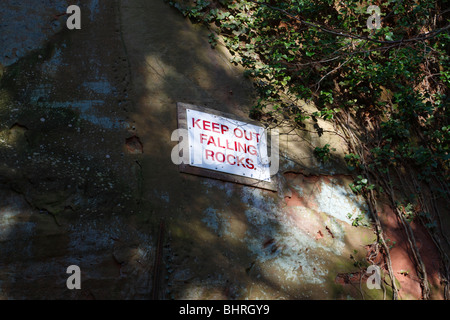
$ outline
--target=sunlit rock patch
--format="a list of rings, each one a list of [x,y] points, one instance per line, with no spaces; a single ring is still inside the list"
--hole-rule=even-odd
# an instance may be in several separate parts
[[[234,229],[234,221],[239,220],[236,214],[227,209],[213,206],[207,208],[203,213],[204,217],[202,220],[211,231],[219,236],[237,240],[248,249],[249,254],[254,261],[250,267],[251,272],[258,278],[268,279],[287,291],[293,291],[300,286],[309,285],[324,285],[333,273],[332,262],[337,259],[347,259],[346,240],[347,233],[353,221],[348,213],[354,216],[363,215],[367,219],[367,206],[364,201],[354,195],[348,186],[348,178],[337,176],[317,176],[307,177],[291,173],[287,178],[291,196],[283,202],[274,194],[261,189],[242,186],[239,198],[244,207],[245,224],[243,237],[242,230]],[[213,180],[202,183],[207,187],[207,192],[221,190],[224,199],[233,200],[233,188],[228,189],[225,183]]]

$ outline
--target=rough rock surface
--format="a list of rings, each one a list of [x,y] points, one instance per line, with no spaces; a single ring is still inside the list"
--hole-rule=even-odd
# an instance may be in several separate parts
[[[208,43],[207,31],[185,19],[161,0],[81,1],[82,29],[68,31],[60,17],[53,23],[54,16],[65,11],[66,1],[44,1],[38,9],[29,1],[8,1],[2,13],[0,62],[3,66],[0,93],[0,299],[213,299],[360,299],[361,295],[349,274],[361,272],[353,263],[363,259],[376,237],[371,227],[351,225],[357,216],[370,226],[365,200],[354,196],[347,185],[352,181],[341,161],[346,146],[336,134],[292,133],[289,127],[281,128],[280,190],[275,192],[180,173],[170,158],[172,148],[171,133],[177,127],[176,102],[192,103],[247,118],[255,97],[252,85],[239,68],[229,63],[229,54],[220,46],[213,50]],[[332,142],[336,161],[324,165],[313,156],[314,147]],[[82,290],[68,290],[66,268],[74,263],[82,270]],[[363,286],[365,298],[382,298],[382,290],[369,290]],[[418,297],[418,284],[414,282],[405,294],[405,298]],[[33,16],[29,23],[22,24],[21,16]],[[394,265],[398,273],[402,266]]]

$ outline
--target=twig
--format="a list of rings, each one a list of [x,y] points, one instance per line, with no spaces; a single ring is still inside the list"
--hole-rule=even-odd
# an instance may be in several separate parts
[[[426,269],[416,244],[415,238],[412,230],[409,224],[406,222],[402,211],[396,206],[394,192],[392,186],[390,189],[389,196],[393,208],[394,208],[407,236],[407,239],[411,249],[416,265],[418,275],[421,281],[422,293],[424,299],[427,300],[430,298],[430,290],[427,277]],[[395,168],[396,173],[400,180],[402,180],[400,175],[397,169]]]
[[[160,268],[162,257],[163,246],[164,238],[165,225],[164,220],[161,220],[159,230],[159,234],[158,238],[156,251],[155,256],[154,268],[153,273],[152,296],[152,300],[157,300],[159,299],[159,295],[160,273]]]
[[[327,76],[336,71],[342,67],[352,59],[352,57],[351,57],[344,62],[329,72],[323,76],[322,77],[316,84],[316,92],[315,90],[316,94],[320,87],[320,84]]]
[[[398,300],[398,291],[396,283],[396,279],[393,272],[392,266],[391,259],[388,247],[384,238],[384,234],[381,223],[379,217],[377,213],[375,197],[374,198],[373,190],[369,190],[367,195],[370,212],[375,222],[376,232],[379,241],[380,241],[385,253],[386,262],[389,275],[391,281],[391,285],[393,293],[393,300]],[[342,130],[347,137],[347,141],[351,150],[359,155],[362,162],[365,173],[370,185],[370,177],[367,172],[367,165],[365,161],[364,153],[359,150],[356,146],[356,138],[339,117],[335,118],[342,129]]]
[[[346,32],[339,31],[327,28],[319,24],[309,22],[299,18],[283,9],[270,5],[266,3],[261,3],[254,0],[248,0],[258,5],[263,5],[269,8],[280,12],[291,18],[308,26],[317,28],[323,31],[337,36],[369,41],[377,43],[386,44],[399,44],[408,42],[412,42],[429,39],[435,37],[440,33],[450,28],[450,24],[440,29],[436,30],[426,33],[420,34],[412,38],[405,39],[399,40],[390,40],[392,41],[379,40]]]

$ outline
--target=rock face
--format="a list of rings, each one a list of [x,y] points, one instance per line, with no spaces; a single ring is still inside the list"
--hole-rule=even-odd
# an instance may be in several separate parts
[[[366,254],[376,240],[364,200],[353,195],[348,185],[352,180],[341,161],[346,146],[337,135],[326,133],[320,136],[305,132],[293,134],[288,126],[281,127],[279,189],[275,192],[181,173],[171,159],[171,152],[175,145],[170,136],[177,127],[176,102],[191,103],[248,118],[248,111],[255,101],[253,88],[240,69],[229,63],[229,54],[220,46],[213,50],[208,43],[208,32],[186,20],[161,0],[85,1],[82,5],[82,30],[68,30],[47,25],[57,14],[65,11],[67,1],[42,1],[46,4],[36,9],[30,1],[21,1],[20,9],[15,1],[9,0],[1,12],[2,29],[1,63],[5,66],[0,91],[0,299],[7,299],[286,299],[360,299],[361,293],[348,283],[354,278],[346,275],[362,271],[354,261],[365,261]],[[314,147],[331,142],[336,149],[334,155],[337,160],[324,165],[313,156]],[[67,268],[77,264],[82,271],[81,290],[66,289]],[[363,285],[365,298],[382,298],[382,290],[369,290]],[[21,16],[37,17],[21,29]],[[413,297],[417,293],[413,287],[409,294]],[[356,218],[360,226],[352,226]]]
[[[32,50],[43,45],[48,39],[52,35],[62,30],[65,25],[65,21],[61,18],[66,14],[66,10],[69,4],[67,0],[45,0],[37,2],[32,0],[17,1],[13,0],[9,0],[2,4],[2,9],[0,12],[0,21],[2,21],[0,28],[0,46],[2,50],[0,54],[0,65],[8,66],[27,55]]]

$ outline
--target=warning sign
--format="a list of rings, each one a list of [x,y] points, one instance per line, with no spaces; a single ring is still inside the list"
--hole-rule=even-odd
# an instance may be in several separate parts
[[[197,167],[227,173],[264,181],[270,181],[269,159],[267,153],[267,138],[265,129],[255,125],[213,114],[207,113],[192,109],[186,108],[186,122],[188,131],[189,143],[189,165]]]

